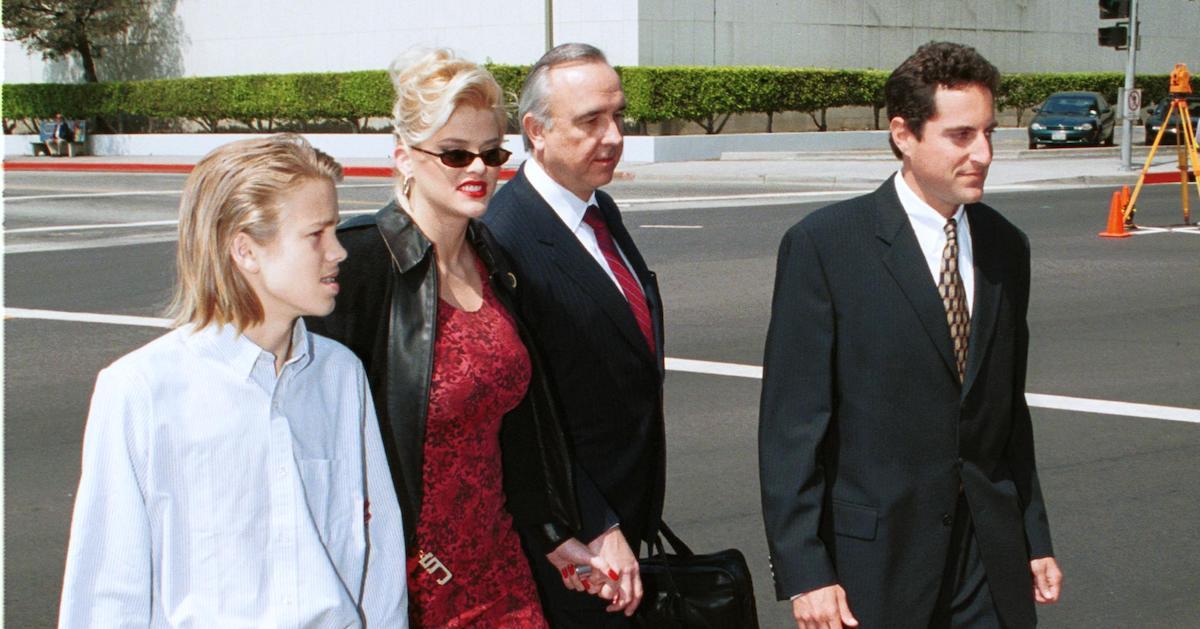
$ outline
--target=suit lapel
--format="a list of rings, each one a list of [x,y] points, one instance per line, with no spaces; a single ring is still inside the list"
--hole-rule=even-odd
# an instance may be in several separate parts
[[[876,237],[886,245],[882,255],[882,261],[914,310],[927,335],[941,356],[947,368],[957,377],[957,369],[944,308],[907,216],[896,194],[893,181],[889,178],[875,193],[877,220]]]
[[[506,185],[518,184],[516,190],[524,207],[529,208],[530,228],[532,234],[554,263],[573,281],[577,283],[588,297],[596,302],[631,345],[649,360],[651,358],[646,342],[640,331],[628,303],[620,290],[541,196],[525,179],[522,172]],[[630,250],[624,247],[627,257]],[[621,232],[628,238],[622,227]]]
[[[1000,298],[1002,269],[999,263],[999,255],[995,249],[994,226],[988,224],[986,215],[973,205],[966,208],[970,230],[975,283],[975,293],[971,324],[966,371],[963,388],[964,394],[971,388],[981,367],[995,327]]]

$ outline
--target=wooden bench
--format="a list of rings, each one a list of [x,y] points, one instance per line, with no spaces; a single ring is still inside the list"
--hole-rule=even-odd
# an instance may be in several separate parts
[[[65,144],[68,156],[82,155],[88,152],[87,120],[68,120],[67,123],[71,125],[74,132],[74,140]],[[37,156],[41,154],[50,155],[48,144],[53,135],[56,122],[47,120],[39,125],[39,140],[31,143],[32,155]]]

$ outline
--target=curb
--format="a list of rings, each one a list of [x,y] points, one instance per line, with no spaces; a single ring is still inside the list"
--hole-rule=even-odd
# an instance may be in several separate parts
[[[112,172],[135,173],[183,174],[190,173],[196,164],[175,163],[99,162],[61,161],[5,160],[2,167],[6,171],[78,172]],[[373,177],[390,178],[394,175],[391,167],[375,166],[343,166],[343,174],[348,177]],[[499,179],[507,181],[516,175],[516,169],[502,167]]]

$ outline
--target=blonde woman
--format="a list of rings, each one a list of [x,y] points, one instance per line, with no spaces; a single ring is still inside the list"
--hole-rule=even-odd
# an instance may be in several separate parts
[[[343,296],[333,314],[312,325],[355,350],[366,365],[409,537],[411,616],[414,626],[545,627],[536,588],[516,530],[523,535],[533,562],[553,560],[564,581],[541,586],[584,588],[574,571],[592,572],[592,589],[599,589],[610,569],[573,539],[580,533],[575,491],[589,491],[589,482],[574,475],[545,377],[522,322],[513,315],[522,280],[510,271],[479,219],[496,187],[500,168],[510,155],[502,146],[505,116],[500,88],[486,69],[443,50],[412,52],[392,65],[396,97],[394,109],[396,199],[376,214],[347,222],[338,232],[351,254],[342,276]]]
[[[334,234],[338,215],[334,183],[341,179],[341,166],[297,136],[281,135],[226,144],[204,157],[187,180],[180,207],[177,284],[172,308],[176,329],[110,364],[98,377],[85,431],[82,475],[76,499],[59,620],[60,627],[214,627],[407,626],[402,525],[361,363],[341,345],[308,332],[300,316],[329,314],[338,292],[338,268],[347,255]]]

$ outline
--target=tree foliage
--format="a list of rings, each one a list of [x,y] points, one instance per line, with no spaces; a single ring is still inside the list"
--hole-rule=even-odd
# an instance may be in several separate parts
[[[46,60],[60,59],[78,53],[86,82],[97,82],[96,60],[104,55],[104,47],[97,42],[124,33],[130,26],[135,15],[145,12],[142,0],[2,0],[3,24],[10,38],[20,42],[31,52],[40,52]]]

